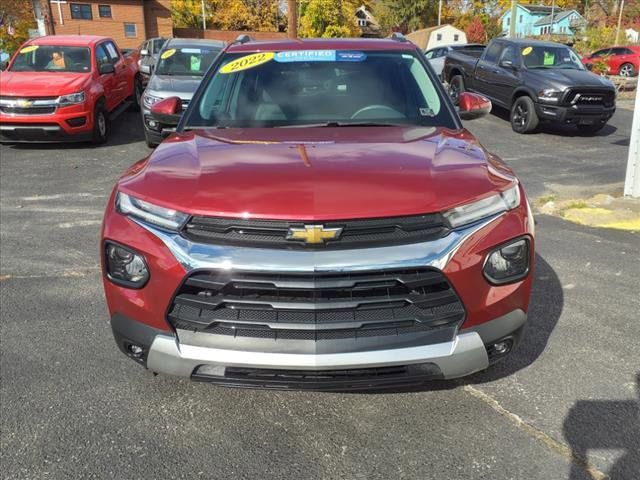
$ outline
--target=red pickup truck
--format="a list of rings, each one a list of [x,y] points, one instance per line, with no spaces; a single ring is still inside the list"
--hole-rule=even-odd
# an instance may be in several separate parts
[[[16,53],[10,61],[6,70],[0,73],[0,142],[45,141],[90,141],[95,144],[105,143],[109,134],[109,122],[128,107],[137,107],[143,89],[136,62],[131,58],[124,56],[113,40],[106,36],[47,36],[27,41]]]

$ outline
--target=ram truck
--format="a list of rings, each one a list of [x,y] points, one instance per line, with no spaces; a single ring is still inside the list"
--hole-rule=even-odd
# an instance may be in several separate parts
[[[535,132],[540,122],[576,126],[581,133],[591,135],[601,130],[614,113],[616,92],[615,87],[608,79],[591,73],[584,67],[580,58],[572,49],[562,44],[524,39],[493,39],[484,50],[471,55],[453,51],[446,57],[443,78],[449,83],[451,95],[455,103],[460,92],[467,91],[481,93],[490,99],[492,103],[509,110],[512,129],[518,133]]]
[[[19,48],[8,64],[8,68],[0,74],[0,142],[25,142],[90,141],[95,144],[105,143],[110,131],[110,122],[119,114],[130,107],[138,109],[142,92],[142,86],[135,58],[131,56],[124,56],[114,41],[108,37],[75,35],[71,36],[53,35],[29,40]]]
[[[104,215],[100,245],[104,286],[114,339],[123,353],[151,371],[232,386],[334,390],[391,388],[462,376],[483,370],[511,353],[524,334],[533,276],[534,224],[523,186],[511,169],[464,128],[460,119],[488,114],[492,104],[484,97],[463,91],[457,111],[419,48],[398,35],[390,39],[252,41],[244,38],[226,47],[212,64],[184,113],[178,96],[159,100],[150,110],[160,122],[178,121],[176,130],[147,157],[130,167],[115,185]]]

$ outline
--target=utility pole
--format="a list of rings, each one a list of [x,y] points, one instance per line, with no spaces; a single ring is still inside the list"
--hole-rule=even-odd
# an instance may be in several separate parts
[[[203,27],[203,31],[206,30],[206,19],[205,4],[205,0],[201,0],[202,16]]]
[[[615,43],[617,46],[619,43],[619,36],[621,28],[621,22],[624,6],[624,0],[621,0],[618,14],[619,13],[616,32]]]
[[[640,94],[636,88],[636,96],[632,124],[627,167],[624,188],[624,196],[640,197]]]
[[[516,24],[517,8],[518,4],[517,0],[512,0],[511,5],[510,27],[509,32],[509,37],[514,38],[515,38],[516,34]]]
[[[551,19],[551,24],[550,29],[548,33],[547,38],[551,38],[552,33],[553,35],[555,16],[555,0],[553,0],[552,4]]]
[[[298,25],[297,4],[297,0],[288,0],[288,28],[287,30],[289,38],[294,38],[294,39],[298,37]]]
[[[443,5],[443,0],[439,0],[438,15],[438,21],[437,25],[440,26],[441,24],[442,9]]]

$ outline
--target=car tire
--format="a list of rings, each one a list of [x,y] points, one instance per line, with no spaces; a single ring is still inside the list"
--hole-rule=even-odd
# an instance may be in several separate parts
[[[637,73],[637,72],[633,64],[629,63],[624,63],[624,64],[620,66],[619,73],[620,76],[627,77],[634,77]]]
[[[145,140],[147,147],[152,149],[156,148],[159,144],[155,142],[150,139],[148,134],[145,130]]]
[[[105,143],[107,140],[109,135],[110,129],[108,113],[103,101],[101,99],[94,108],[93,119],[92,144],[99,145]]]
[[[577,125],[577,128],[580,134],[585,135],[594,135],[600,131],[606,125],[604,124],[596,124],[594,125]]]
[[[510,118],[512,129],[517,133],[524,134],[534,132],[539,123],[539,119],[535,109],[535,105],[532,99],[527,96],[521,96],[516,99],[511,108]]]
[[[141,79],[139,75],[137,75],[134,80],[133,91],[132,95],[129,99],[132,103],[130,110],[133,111],[139,111],[143,92],[144,90]]]
[[[450,92],[450,96],[455,106],[457,106],[459,102],[459,94],[465,91],[464,78],[460,75],[454,75],[451,79],[449,88]]]

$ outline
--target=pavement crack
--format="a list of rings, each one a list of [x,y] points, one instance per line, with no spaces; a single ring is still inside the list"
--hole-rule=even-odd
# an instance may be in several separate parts
[[[495,399],[486,393],[470,385],[465,385],[462,389],[474,397],[484,402],[501,415],[505,417],[517,428],[544,445],[552,451],[568,459],[570,462],[584,470],[589,477],[594,480],[605,480],[609,478],[605,473],[592,466],[587,458],[574,452],[568,445],[555,439],[543,431],[528,423],[519,416],[511,412],[504,407]]]

